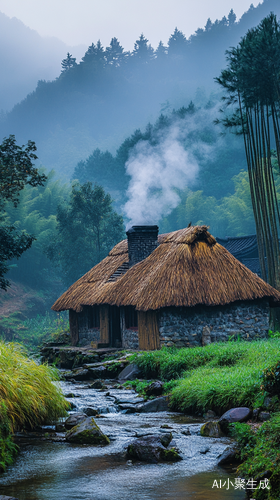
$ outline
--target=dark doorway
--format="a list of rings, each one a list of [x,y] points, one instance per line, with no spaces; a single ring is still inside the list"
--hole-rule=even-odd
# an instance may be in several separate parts
[[[110,306],[110,310],[109,315],[110,313],[109,322],[110,346],[113,347],[121,347],[122,345],[121,338],[120,317],[120,311],[119,307],[115,306]]]

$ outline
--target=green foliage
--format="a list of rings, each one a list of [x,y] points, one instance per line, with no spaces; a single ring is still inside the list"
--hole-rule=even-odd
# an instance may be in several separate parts
[[[28,319],[22,322],[18,329],[17,341],[25,344],[30,347],[36,347],[42,345],[42,343],[52,341],[56,342],[63,341],[66,343],[70,343],[69,328],[69,322],[68,313],[51,314],[47,311],[45,315],[38,315],[34,318]]]
[[[279,339],[269,341],[222,343],[212,344],[208,346],[177,350],[164,348],[160,351],[146,352],[134,357],[134,361],[142,370],[146,378],[160,378],[173,383],[171,401],[172,407],[185,412],[201,412],[211,409],[220,411],[225,410],[230,406],[254,406],[255,399],[260,396],[261,374],[263,370],[274,365],[279,358],[278,352],[280,344]]]
[[[6,290],[9,285],[9,281],[4,276],[9,270],[8,262],[13,258],[19,258],[32,244],[34,237],[28,234],[24,231],[19,232],[14,225],[8,223],[7,218],[3,212],[6,202],[10,201],[14,207],[18,206],[20,193],[26,185],[33,186],[43,185],[46,180],[46,176],[38,171],[34,166],[32,161],[38,158],[35,154],[36,148],[35,143],[30,140],[26,146],[19,147],[16,143],[15,137],[11,135],[0,144],[0,289]]]
[[[5,204],[5,213],[7,221],[21,231],[25,230],[36,238],[31,247],[22,257],[17,264],[13,259],[11,262],[12,267],[9,273],[9,278],[39,289],[47,289],[54,290],[54,285],[58,284],[57,272],[55,272],[53,266],[47,257],[46,250],[52,236],[56,229],[56,218],[57,206],[69,199],[70,188],[66,185],[62,185],[60,181],[54,179],[55,171],[49,172],[44,186],[31,187],[27,185],[20,195],[20,203],[19,207],[14,207],[12,203]]]
[[[112,200],[109,194],[106,194],[102,187],[88,183],[82,185],[75,183],[72,187],[69,205],[59,205],[57,213],[57,231],[53,237],[53,241],[49,246],[47,252],[48,256],[61,273],[64,282],[68,286],[79,278],[106,256],[114,245],[124,237],[124,229],[122,217],[115,212],[112,207]]]
[[[266,422],[255,432],[249,429],[250,426],[246,424],[233,424],[232,429],[232,435],[241,444],[241,457],[244,461],[238,468],[237,472],[239,476],[248,479],[252,478],[257,481],[258,486],[265,478],[269,479],[269,489],[264,489],[260,488],[250,491],[250,498],[260,500],[278,500],[280,493],[280,455],[279,451],[280,439],[280,413],[275,413],[271,420]]]
[[[11,465],[18,450],[18,446],[14,444],[11,435],[11,428],[7,413],[7,409],[5,403],[1,400],[0,407],[0,472],[4,471],[7,465]]]
[[[264,369],[262,374],[261,376],[262,382],[261,389],[263,393],[267,393],[271,395],[279,395],[280,389],[280,362],[278,358],[277,363]]]

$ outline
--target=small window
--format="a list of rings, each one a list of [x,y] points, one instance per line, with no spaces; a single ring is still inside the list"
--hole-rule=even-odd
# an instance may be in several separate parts
[[[129,306],[125,308],[125,324],[127,329],[132,328],[138,329],[138,315],[136,310],[135,307]]]
[[[91,306],[89,307],[88,308],[88,328],[90,329],[95,328],[99,328],[100,326],[100,325],[99,306]]]

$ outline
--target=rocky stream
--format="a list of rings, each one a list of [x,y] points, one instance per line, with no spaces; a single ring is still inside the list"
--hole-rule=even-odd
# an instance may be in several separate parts
[[[72,407],[70,415],[74,422],[82,412],[85,418],[93,417],[101,430],[110,440],[109,444],[79,444],[70,442],[65,439],[64,421],[54,426],[46,426],[29,433],[17,433],[16,440],[20,447],[20,452],[14,465],[10,466],[0,479],[0,498],[11,498],[19,500],[199,500],[246,500],[245,490],[235,488],[235,479],[233,465],[226,468],[217,465],[219,457],[232,441],[227,437],[218,438],[202,437],[199,432],[204,419],[167,411],[156,411],[166,408],[153,399],[153,406],[143,408],[147,403],[133,390],[120,387],[116,380],[106,379],[99,383],[92,380],[70,380],[60,382],[63,391]],[[181,459],[175,462],[167,461],[144,461],[128,456],[127,447],[137,439],[149,440],[150,435],[164,443],[167,449],[176,449]]]

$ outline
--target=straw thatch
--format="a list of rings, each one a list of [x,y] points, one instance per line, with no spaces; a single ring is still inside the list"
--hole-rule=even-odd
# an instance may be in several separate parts
[[[77,311],[81,310],[83,305],[107,304],[121,306],[133,305],[138,310],[142,311],[155,310],[170,306],[178,306],[191,307],[201,304],[208,306],[223,305],[242,300],[252,300],[264,298],[268,298],[273,305],[280,305],[280,293],[266,283],[237,260],[223,247],[217,243],[215,239],[208,231],[207,226],[195,226],[159,236],[159,246],[144,260],[135,265],[115,282],[108,282],[109,277],[124,263],[128,261],[126,241],[122,241],[110,252],[109,256],[96,266],[73,285],[58,300],[52,308],[57,311],[71,308]]]

